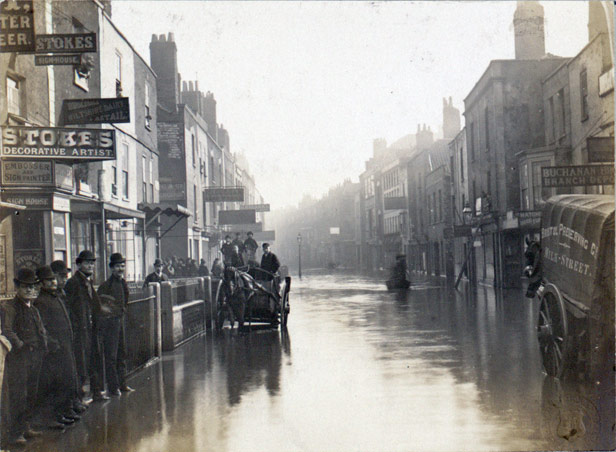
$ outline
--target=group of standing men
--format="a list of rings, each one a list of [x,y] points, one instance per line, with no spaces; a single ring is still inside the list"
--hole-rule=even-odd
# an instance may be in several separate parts
[[[96,291],[91,280],[96,259],[92,251],[84,250],[76,258],[77,270],[69,279],[70,270],[63,261],[55,261],[34,271],[27,268],[20,269],[14,279],[17,295],[2,306],[2,332],[10,342],[11,351],[6,356],[6,379],[9,407],[5,421],[9,444],[25,444],[29,438],[37,437],[42,433],[32,428],[31,421],[40,408],[51,407],[55,416],[50,427],[62,430],[80,419],[80,413],[86,411],[89,401],[103,401],[133,390],[125,382],[126,347],[123,324],[129,297],[128,285],[124,279],[125,260],[120,253],[111,254],[109,265],[113,274]],[[84,390],[89,381],[92,400]]]
[[[236,233],[236,239],[231,242],[231,237],[227,235],[221,249],[223,256],[223,261],[225,266],[241,267],[247,264],[257,266],[256,256],[256,252],[258,248],[258,244],[253,237],[253,233],[248,231],[246,240],[242,241],[240,237],[240,233]],[[279,260],[275,254],[271,252],[269,243],[262,243],[263,253],[261,260],[260,268],[268,272],[273,274],[277,272],[280,266]]]

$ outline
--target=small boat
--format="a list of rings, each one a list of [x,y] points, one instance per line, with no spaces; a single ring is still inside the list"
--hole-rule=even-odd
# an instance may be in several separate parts
[[[405,290],[410,288],[411,282],[405,279],[388,279],[386,282],[387,289],[390,291],[401,289]]]

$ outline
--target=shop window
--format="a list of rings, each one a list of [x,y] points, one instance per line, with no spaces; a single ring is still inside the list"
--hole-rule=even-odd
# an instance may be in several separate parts
[[[115,58],[115,63],[116,85],[116,97],[122,97],[122,57],[120,53],[116,51]]]
[[[26,267],[34,269],[45,264],[44,239],[45,227],[43,217],[44,211],[23,211],[13,217],[13,230],[20,232],[13,235],[14,264],[16,269]]]
[[[118,195],[118,176],[117,167],[113,165],[112,170],[112,186],[111,188],[112,196],[117,197]]]

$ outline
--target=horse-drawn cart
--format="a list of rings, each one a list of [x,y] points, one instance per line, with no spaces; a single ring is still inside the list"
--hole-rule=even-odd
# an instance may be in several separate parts
[[[289,295],[291,288],[291,276],[282,278],[277,274],[273,274],[257,267],[227,267],[216,289],[216,312],[215,321],[217,330],[221,330],[226,319],[233,326],[236,319],[240,329],[246,327],[250,328],[255,325],[274,327],[280,325],[281,329],[285,329],[290,310]]]
[[[610,195],[558,195],[549,199],[544,208],[542,218],[540,253],[541,281],[536,293],[540,301],[537,332],[544,369],[548,375],[560,377],[567,369],[593,380],[600,378],[607,372],[612,372],[614,361],[614,288],[615,283],[614,264],[614,197]]]

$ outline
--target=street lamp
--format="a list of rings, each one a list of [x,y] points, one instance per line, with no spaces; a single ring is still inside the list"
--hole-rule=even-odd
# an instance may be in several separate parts
[[[301,266],[301,246],[302,238],[301,233],[298,233],[297,237],[298,245],[298,265],[299,269],[298,270],[299,277],[301,280],[302,275]]]

